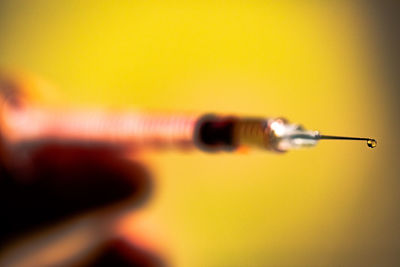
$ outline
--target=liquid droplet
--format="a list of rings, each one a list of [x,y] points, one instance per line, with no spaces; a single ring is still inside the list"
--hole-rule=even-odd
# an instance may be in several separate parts
[[[373,148],[375,148],[377,145],[377,141],[374,139],[369,139],[367,142],[368,147]]]

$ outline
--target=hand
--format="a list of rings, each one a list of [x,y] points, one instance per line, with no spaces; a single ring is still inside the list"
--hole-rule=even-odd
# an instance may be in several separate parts
[[[140,164],[123,157],[120,152],[107,147],[87,146],[80,144],[49,144],[45,146],[32,144],[23,144],[9,152],[0,141],[0,201],[1,213],[0,244],[0,266],[7,266],[99,266],[159,266],[162,262],[147,250],[116,234],[114,225],[122,215],[143,204],[150,194],[151,188],[151,181],[148,171]]]
[[[121,263],[125,266],[152,266],[159,265],[159,260],[145,251],[135,247],[122,239],[114,236],[112,230],[112,225],[119,215],[143,203],[149,195],[151,188],[150,178],[147,171],[139,164],[123,158],[114,151],[97,147],[67,146],[53,145],[44,147],[34,152],[31,156],[29,165],[22,169],[14,169],[1,163],[0,203],[2,212],[0,242],[2,249],[7,249],[7,245],[14,240],[21,240],[14,248],[2,255],[1,263],[8,259],[10,265],[20,264],[28,266],[55,265],[96,265],[101,263],[111,267]],[[24,240],[24,236],[36,231],[40,231],[35,237]],[[46,229],[61,224],[48,232]]]

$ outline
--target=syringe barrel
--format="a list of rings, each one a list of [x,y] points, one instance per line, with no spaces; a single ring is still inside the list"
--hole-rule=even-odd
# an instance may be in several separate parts
[[[271,145],[270,124],[272,120],[253,118],[242,118],[230,116],[217,116],[213,115],[197,116],[162,114],[153,114],[134,112],[109,112],[98,110],[70,110],[48,109],[29,105],[15,106],[8,103],[3,103],[0,119],[2,142],[11,147],[20,147],[24,145],[55,143],[66,144],[70,143],[99,144],[118,147],[139,149],[158,148],[192,148],[196,147],[202,150],[210,152],[221,151],[233,151],[242,146],[252,146],[274,150]]]
[[[0,123],[2,139],[11,146],[17,146],[21,144],[44,143],[79,143],[115,146],[128,148],[175,147],[189,148],[193,146],[193,138],[195,126],[198,116],[175,115],[165,114],[153,114],[130,111],[123,112],[117,111],[91,110],[69,110],[47,109],[32,106],[16,107],[3,106]]]

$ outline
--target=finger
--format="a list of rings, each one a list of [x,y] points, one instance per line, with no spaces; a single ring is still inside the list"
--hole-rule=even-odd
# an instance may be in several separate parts
[[[112,217],[118,217],[118,210],[124,209],[124,205],[118,205],[107,212],[101,211],[92,212],[66,221],[60,224],[53,226],[33,235],[28,236],[15,242],[0,252],[0,266],[27,266],[31,267],[52,266],[163,266],[161,258],[150,252],[152,248],[135,245],[121,236],[115,234],[113,230],[114,220]]]
[[[124,159],[113,151],[104,148],[96,147],[66,146],[53,145],[38,150],[31,156],[29,171],[17,170],[6,173],[3,167],[0,189],[0,202],[2,213],[2,227],[0,240],[3,244],[8,240],[22,234],[60,221],[70,216],[90,210],[103,207],[129,198],[131,205],[139,205],[143,203],[151,191],[151,181],[148,172],[141,164]],[[30,179],[19,180],[18,174],[22,171]]]

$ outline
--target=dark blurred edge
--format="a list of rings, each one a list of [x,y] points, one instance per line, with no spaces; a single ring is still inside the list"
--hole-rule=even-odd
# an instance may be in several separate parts
[[[398,98],[400,95],[399,85],[400,87],[400,74],[399,76],[400,65],[400,1],[397,0],[391,1],[366,0],[368,1],[360,1],[359,4],[365,6],[365,10],[368,12],[367,16],[373,23],[373,27],[372,32],[375,37],[375,42],[376,48],[374,52],[378,53],[377,57],[379,61],[378,69],[384,70],[381,73],[383,79],[387,82],[389,86],[381,89],[383,90],[387,90],[387,100],[390,104],[391,108],[398,108]]]

